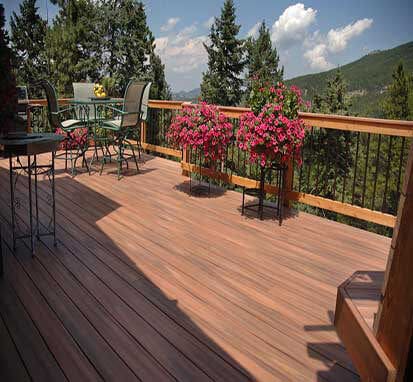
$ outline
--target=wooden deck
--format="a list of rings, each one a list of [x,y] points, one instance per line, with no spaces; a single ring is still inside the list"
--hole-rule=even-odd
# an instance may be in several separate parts
[[[14,257],[6,246],[5,276],[0,282],[0,381],[80,381],[105,380],[125,382],[131,380],[158,381],[168,380],[191,381],[358,381],[358,376],[332,325],[337,286],[357,270],[383,270],[390,243],[387,238],[304,213],[288,215],[281,228],[273,221],[240,216],[241,194],[230,191],[213,193],[210,198],[190,197],[187,193],[187,178],[183,177],[178,163],[148,156],[139,176],[132,172],[120,181],[106,168],[103,176],[80,174],[73,179],[60,170],[57,178],[58,246],[53,248],[52,240],[44,239],[36,245],[37,255],[32,259],[27,246],[20,244]],[[6,161],[0,161],[0,209],[7,241],[11,238],[4,220],[9,218],[9,199]],[[41,212],[47,199],[45,180],[40,185]],[[20,192],[26,192],[24,183]]]

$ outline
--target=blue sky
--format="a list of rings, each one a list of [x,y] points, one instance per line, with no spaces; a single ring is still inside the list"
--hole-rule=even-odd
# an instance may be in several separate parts
[[[262,19],[270,27],[273,43],[277,46],[281,60],[285,67],[285,77],[289,78],[299,75],[321,71],[350,62],[373,50],[389,48],[413,40],[413,24],[411,20],[413,13],[413,0],[345,0],[284,1],[280,0],[235,0],[237,11],[237,21],[241,25],[240,38],[254,33]],[[174,91],[191,89],[199,86],[203,72],[206,68],[207,59],[202,43],[207,41],[210,24],[214,16],[219,16],[223,0],[198,1],[194,0],[145,0],[149,25],[157,40],[157,50],[166,66],[167,79]],[[49,20],[56,14],[56,8],[46,0],[38,0],[41,14],[46,18],[46,4],[48,4]],[[11,11],[18,8],[19,0],[4,0],[8,20]]]

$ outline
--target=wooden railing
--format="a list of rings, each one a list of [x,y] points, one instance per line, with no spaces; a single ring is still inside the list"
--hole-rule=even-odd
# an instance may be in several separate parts
[[[299,114],[309,128],[302,152],[303,166],[289,166],[287,180],[286,199],[291,202],[296,202],[336,213],[389,227],[394,227],[397,204],[399,198],[403,175],[407,159],[407,152],[413,136],[413,122],[330,115],[307,113]],[[216,170],[196,166],[191,162],[189,153],[169,147],[166,137],[167,129],[174,115],[186,102],[150,100],[148,122],[142,125],[140,137],[143,148],[156,153],[180,159],[183,171],[197,172],[221,182],[237,187],[257,187],[258,181],[259,167],[248,162],[245,153],[239,150],[235,142],[227,149],[227,154],[224,160],[217,164]],[[251,109],[235,107],[218,107],[221,111],[231,119],[235,133],[239,126],[239,117]],[[31,100],[32,110],[43,109],[46,104],[45,100]],[[277,190],[273,184],[266,184],[266,190],[271,194]],[[60,104],[66,104],[69,99],[61,99]],[[337,147],[343,149],[337,152]]]

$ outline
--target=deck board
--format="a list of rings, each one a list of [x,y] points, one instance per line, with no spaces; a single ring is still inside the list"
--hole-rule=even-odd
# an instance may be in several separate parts
[[[232,191],[214,194],[209,198],[190,197],[178,163],[148,156],[140,174],[131,172],[120,181],[105,169],[103,176],[78,174],[74,179],[58,170],[57,183],[58,228],[59,245],[56,249],[49,238],[38,244],[36,257],[31,259],[25,246],[20,244],[14,259],[7,255],[5,280],[0,281],[0,299],[17,299],[16,305],[28,305],[19,319],[45,342],[42,364],[53,371],[60,370],[68,380],[119,380],[122,372],[125,380],[306,381],[358,381],[358,376],[332,325],[337,285],[358,269],[383,270],[390,242],[387,238],[304,213],[290,213],[281,226],[271,220],[260,220],[240,216],[241,195]],[[6,162],[0,161],[0,207],[7,220],[8,190]],[[47,198],[46,182],[40,182],[40,208],[45,209]],[[36,377],[37,368],[22,356],[21,361],[30,376]],[[19,299],[14,291],[7,288],[8,283],[28,284],[16,289],[27,299]],[[57,350],[54,340],[61,335],[65,345]],[[3,335],[13,325],[4,319]],[[37,313],[28,296],[40,306]],[[19,354],[23,343],[13,343]],[[54,328],[49,334],[46,330],[47,322]],[[27,190],[23,184],[21,198]],[[62,360],[65,352],[71,357]]]

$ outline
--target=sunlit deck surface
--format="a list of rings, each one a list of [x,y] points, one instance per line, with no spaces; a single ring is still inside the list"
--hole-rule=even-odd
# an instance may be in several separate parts
[[[20,242],[14,257],[6,247],[5,276],[0,282],[0,381],[65,381],[108,380],[125,382],[131,380],[159,381],[168,380],[191,381],[355,381],[359,378],[332,325],[337,286],[357,270],[383,270],[390,242],[387,238],[305,213],[289,214],[280,228],[274,220],[261,220],[240,216],[241,194],[233,191],[215,192],[209,198],[189,196],[187,178],[182,176],[179,163],[147,156],[139,175],[132,171],[119,182],[109,166],[105,167],[103,175],[80,173],[73,179],[62,170],[62,161],[58,162],[57,191],[58,247],[53,247],[52,240],[46,238],[36,244],[37,255],[32,258],[27,247]],[[9,216],[9,191],[7,161],[0,162],[0,207],[4,218]],[[45,206],[46,180],[40,183],[41,211]],[[3,219],[3,230],[9,243],[10,235]]]

